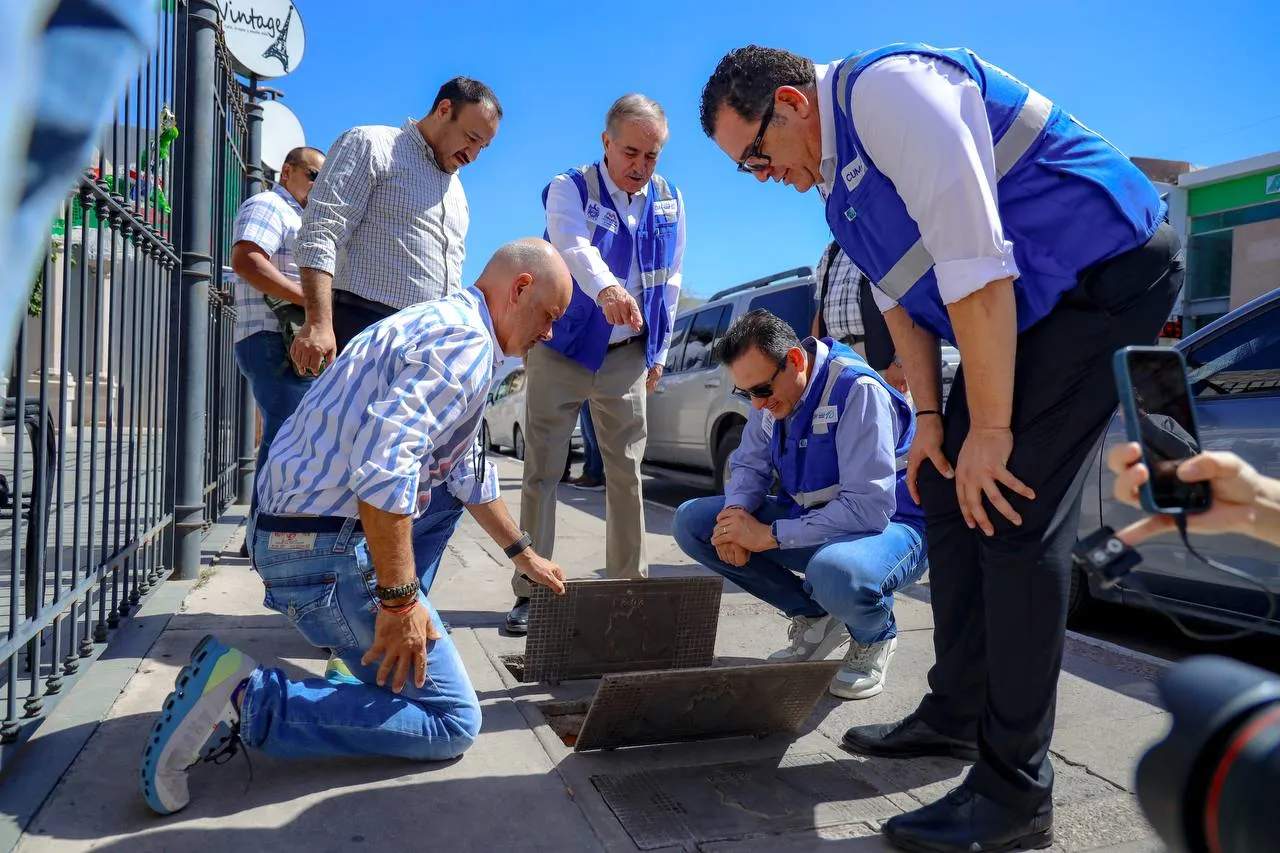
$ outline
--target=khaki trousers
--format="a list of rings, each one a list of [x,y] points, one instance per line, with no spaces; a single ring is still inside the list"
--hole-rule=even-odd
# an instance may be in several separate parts
[[[646,442],[646,387],[647,370],[644,339],[639,339],[608,351],[600,370],[593,372],[542,343],[534,346],[527,357],[525,396],[526,451],[520,514],[521,527],[531,535],[533,547],[542,557],[553,558],[558,486],[566,466],[571,435],[583,403],[588,401],[604,466],[606,510],[606,575],[611,578],[642,578],[648,575],[640,469]],[[512,584],[516,597],[528,597],[532,585],[516,572]],[[566,553],[560,563],[574,558]]]

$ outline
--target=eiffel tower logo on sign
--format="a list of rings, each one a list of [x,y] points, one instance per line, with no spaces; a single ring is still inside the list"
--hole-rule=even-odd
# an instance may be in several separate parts
[[[276,38],[263,54],[263,58],[274,58],[280,61],[285,74],[290,71],[290,62],[286,43],[293,10],[293,6],[291,2],[285,21]]]

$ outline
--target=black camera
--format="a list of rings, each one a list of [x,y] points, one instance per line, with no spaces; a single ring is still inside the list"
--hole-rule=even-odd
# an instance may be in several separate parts
[[[1157,689],[1173,720],[1169,734],[1142,757],[1137,767],[1137,794],[1142,810],[1171,853],[1259,853],[1280,849],[1280,678],[1270,672],[1219,656],[1198,656],[1176,665],[1161,680]]]

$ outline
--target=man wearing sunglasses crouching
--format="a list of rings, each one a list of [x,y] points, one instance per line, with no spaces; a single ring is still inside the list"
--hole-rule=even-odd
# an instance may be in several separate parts
[[[829,692],[843,699],[861,699],[880,694],[897,643],[892,594],[917,580],[927,568],[923,513],[910,497],[895,460],[906,453],[914,433],[914,416],[908,402],[846,345],[811,337],[801,341],[788,323],[765,310],[753,310],[735,322],[716,346],[740,394],[750,398],[753,408],[739,448],[732,456],[725,496],[690,500],[678,508],[673,536],[686,554],[792,618],[788,647],[769,656],[771,662],[820,660],[847,643],[844,665],[831,682]],[[767,495],[776,475],[781,485],[777,497]]]

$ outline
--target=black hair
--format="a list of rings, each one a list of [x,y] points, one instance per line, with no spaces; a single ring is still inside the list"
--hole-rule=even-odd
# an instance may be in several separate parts
[[[496,96],[490,88],[481,82],[465,76],[457,76],[441,86],[431,106],[431,112],[435,111],[443,100],[449,100],[453,106],[453,119],[455,119],[462,105],[484,103],[491,104],[500,120],[503,116],[502,108]]]
[[[307,152],[312,152],[324,156],[325,152],[320,149],[310,146],[300,146],[292,149],[288,152],[284,161],[284,165],[295,165],[301,162],[303,155]]]
[[[734,321],[716,345],[718,361],[730,366],[745,355],[753,347],[776,363],[781,364],[790,350],[799,345],[799,338],[789,323],[765,309],[759,308],[750,311]]]
[[[812,61],[786,50],[750,45],[729,52],[720,61],[704,88],[701,101],[701,123],[706,136],[713,137],[717,115],[721,107],[727,105],[747,121],[759,120],[780,86],[802,88],[815,85],[816,79]]]

